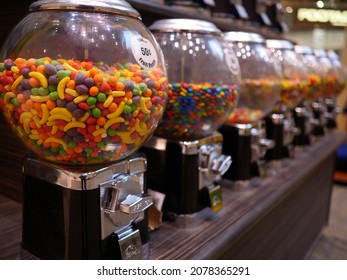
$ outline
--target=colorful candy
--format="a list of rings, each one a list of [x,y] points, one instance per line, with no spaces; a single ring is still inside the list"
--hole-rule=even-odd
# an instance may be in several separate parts
[[[227,125],[231,125],[237,123],[255,123],[260,120],[264,117],[264,115],[263,111],[255,109],[250,109],[246,107],[237,107],[232,113],[229,117],[225,123]]]
[[[282,79],[282,83],[281,98],[280,103],[281,101],[282,106],[286,106],[284,107],[289,110],[293,110],[303,99],[304,98],[304,94],[305,80],[300,80]]]
[[[271,112],[276,103],[279,99],[279,95],[281,87],[279,79],[275,80],[265,79],[242,79],[241,84],[240,90],[241,92],[237,108],[236,108],[228,118],[226,124],[230,125],[234,123],[252,123],[257,121],[263,118],[267,114]]]
[[[338,96],[346,85],[344,81],[338,79],[337,75],[333,74],[327,74],[327,76],[323,77],[322,78],[322,97],[325,98],[329,98]]]
[[[313,73],[309,73],[307,76],[307,80],[304,84],[303,91],[304,99],[309,106],[311,104],[315,101],[322,97],[322,80],[318,75]]]
[[[55,60],[47,57],[36,59],[28,59],[18,58],[14,60],[8,59],[0,64],[0,105],[7,120],[26,145],[35,153],[42,158],[53,162],[67,164],[95,164],[122,159],[138,149],[153,133],[164,112],[165,104],[167,100],[167,79],[164,71],[158,68],[151,70],[144,70],[136,64],[124,64],[108,65],[101,63],[94,63],[88,60],[84,61],[59,59]]]
[[[337,76],[333,75],[321,76],[321,77],[316,74],[309,74],[308,77],[307,82],[304,87],[304,97],[308,104],[310,104],[314,101],[318,100],[320,98],[328,98],[335,97],[340,94],[346,85],[345,81],[337,78]]]
[[[202,138],[209,135],[221,126],[237,104],[238,96],[238,91],[237,87],[224,85],[218,86],[208,83],[195,84],[189,83],[173,83],[169,85],[168,94],[169,98],[164,115],[155,132],[155,135],[169,139],[182,140],[194,140]]]

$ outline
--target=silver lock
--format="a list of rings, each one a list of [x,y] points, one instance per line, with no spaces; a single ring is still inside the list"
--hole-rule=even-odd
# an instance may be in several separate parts
[[[294,139],[295,135],[298,135],[298,132],[291,114],[287,114],[285,120],[284,118],[283,126],[284,124],[283,131],[283,145],[286,146],[292,143]]]
[[[153,204],[153,198],[143,193],[143,187],[140,183],[139,179],[136,175],[120,174],[110,181],[100,184],[101,213],[104,219],[103,230],[105,231],[105,235],[109,234],[118,229],[128,225],[137,220],[143,219],[143,212]]]
[[[98,185],[100,192],[100,204],[101,226],[101,234],[103,240],[113,233],[136,222],[138,222],[144,219],[144,211],[152,205],[154,199],[144,193],[144,173],[146,169],[146,159],[138,157],[128,161],[118,163],[117,168],[113,170],[113,174],[110,174],[108,178]]]
[[[229,168],[232,162],[232,160],[230,156],[222,154],[222,143],[215,143],[213,144],[208,144],[200,146],[199,151],[199,189],[210,185],[214,182],[220,181],[222,176]]]
[[[252,128],[251,133],[252,137],[251,144],[252,153],[251,162],[255,162],[264,157],[266,153],[267,150],[271,149],[275,146],[275,142],[271,139],[267,139],[266,137],[266,133],[264,125],[261,123],[259,123],[257,128]]]
[[[216,158],[214,159],[212,163],[211,168],[212,173],[217,175],[220,176],[224,175],[227,171],[231,165],[232,161],[231,156],[228,156],[223,154]]]

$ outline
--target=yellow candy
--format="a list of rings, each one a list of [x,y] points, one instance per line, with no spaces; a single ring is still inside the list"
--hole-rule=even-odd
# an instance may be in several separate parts
[[[24,78],[23,75],[20,75],[14,82],[11,88],[12,90],[16,89],[23,79]]]
[[[104,100],[103,106],[106,108],[111,104],[114,98],[113,95],[109,95],[105,101]]]
[[[31,95],[30,98],[32,100],[35,102],[47,102],[49,100],[49,96],[35,96]]]
[[[117,117],[123,112],[125,104],[126,103],[122,102],[118,105],[118,108],[114,112],[107,115],[108,119],[112,119]]]
[[[67,145],[64,140],[54,137],[49,137],[43,142],[48,143],[53,143],[51,142],[57,143],[63,146],[63,147],[66,151],[68,149]]]
[[[149,97],[141,97],[140,102],[140,108],[142,112],[146,114],[150,114],[150,110],[147,109],[149,108],[147,108],[145,103],[151,100],[151,98]]]
[[[89,95],[85,94],[86,95],[81,95],[75,98],[74,98],[73,102],[76,104],[84,101],[87,99],[88,99]]]
[[[100,128],[96,130],[91,134],[95,137],[101,134],[107,133],[106,129],[104,128]]]
[[[119,122],[125,122],[125,119],[121,117],[117,117],[112,119],[111,119],[107,121],[104,125],[104,128],[107,129],[112,125]]]
[[[48,81],[47,79],[42,73],[38,72],[31,72],[30,71],[29,76],[35,78],[40,81],[41,84],[43,88],[47,88],[48,86]]]
[[[78,72],[78,70],[73,67],[66,62],[63,63],[64,68],[73,72]]]
[[[74,97],[80,96],[79,95],[79,93],[75,90],[68,88],[65,90],[66,93]]]
[[[114,97],[118,97],[125,96],[125,91],[112,91],[112,96]]]
[[[40,121],[39,120],[40,125],[42,125],[48,121],[49,115],[49,111],[46,105],[47,104],[42,103],[44,104],[41,104],[42,112],[42,117]]]
[[[50,122],[51,122],[58,119],[67,121],[68,122],[72,121],[70,120],[72,119],[64,114],[58,114],[60,113],[52,115],[48,118],[49,123]]]
[[[61,108],[55,107],[57,108],[52,109],[50,112],[51,115],[60,114],[62,114],[70,118],[72,118],[73,117],[70,111],[69,111],[65,108]]]
[[[9,100],[15,97],[15,94],[12,92],[7,92],[4,97],[4,103],[7,104],[11,101]]]
[[[31,112],[23,112],[20,116],[19,121],[21,122],[19,123],[24,123],[24,121],[28,119],[30,121],[34,116],[35,115]]]
[[[75,127],[81,128],[85,128],[86,126],[86,124],[82,122],[78,121],[73,121],[71,122],[70,122],[64,126],[64,129],[63,129],[65,132],[72,128],[77,128]]]
[[[70,77],[64,77],[58,84],[57,89],[58,95],[60,99],[64,99],[65,97],[65,90],[66,84],[70,81]]]

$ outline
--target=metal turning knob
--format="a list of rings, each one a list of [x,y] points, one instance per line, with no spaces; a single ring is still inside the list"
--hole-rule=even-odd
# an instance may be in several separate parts
[[[214,174],[217,174],[222,175],[226,173],[230,166],[232,162],[231,156],[224,155],[220,155],[219,157],[213,160],[212,164],[211,169]]]
[[[274,148],[275,144],[275,141],[271,139],[265,139],[263,138],[259,140],[259,144],[261,148],[270,149]]]
[[[148,195],[140,195],[142,196],[135,195],[129,194],[126,199],[120,203],[120,211],[127,214],[133,214],[142,212],[148,208],[153,204],[153,197],[152,197]]]
[[[298,127],[293,127],[292,130],[292,132],[295,136],[300,135],[301,131],[302,130]]]
[[[312,126],[316,126],[320,125],[320,121],[318,119],[312,118],[310,120],[310,124],[314,125]]]

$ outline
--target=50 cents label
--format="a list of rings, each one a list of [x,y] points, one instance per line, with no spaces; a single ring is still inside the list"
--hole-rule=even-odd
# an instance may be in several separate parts
[[[155,48],[151,42],[140,35],[137,35],[132,38],[131,45],[132,52],[134,57],[139,65],[143,68],[147,70],[150,70],[156,68],[158,63],[158,56]]]

